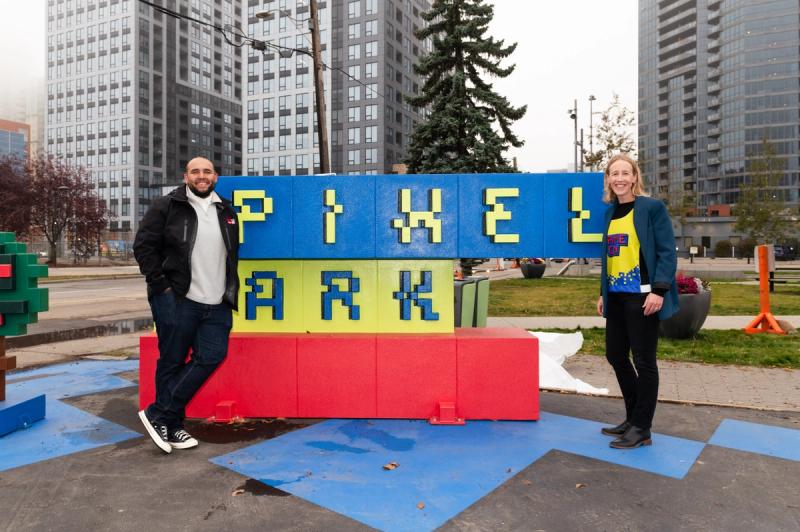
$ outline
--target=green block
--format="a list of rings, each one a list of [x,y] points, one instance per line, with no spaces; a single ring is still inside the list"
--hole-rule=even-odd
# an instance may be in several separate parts
[[[461,281],[456,281],[456,304],[458,304],[460,309],[460,318],[455,325],[458,327],[472,327],[473,325],[475,304],[476,286],[474,282],[468,279]]]
[[[478,278],[476,282],[477,288],[475,306],[475,316],[474,323],[476,327],[486,327],[488,311],[489,287],[489,278]]]
[[[0,313],[3,319],[3,323],[0,327],[0,336],[11,336],[27,334],[27,324],[38,322],[38,313],[48,310],[48,289],[38,287],[38,279],[47,276],[47,266],[37,264],[37,260],[35,254],[25,253],[26,247],[24,243],[14,242],[14,233],[2,232],[0,236],[0,263],[12,264],[13,279],[11,283],[3,283],[0,292]]]

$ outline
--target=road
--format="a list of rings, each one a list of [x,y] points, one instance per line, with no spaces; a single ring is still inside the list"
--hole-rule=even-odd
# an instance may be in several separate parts
[[[71,281],[45,285],[49,290],[49,310],[40,315],[40,322],[48,320],[81,320],[86,319],[102,321],[110,321],[150,315],[144,278],[126,278],[128,279]]]

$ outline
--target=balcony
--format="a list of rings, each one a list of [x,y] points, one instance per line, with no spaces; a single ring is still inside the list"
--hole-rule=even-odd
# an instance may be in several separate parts
[[[710,152],[714,152],[719,151],[720,147],[720,145],[718,142],[708,143],[708,151]]]
[[[710,113],[708,116],[708,121],[709,123],[714,122],[719,122],[720,120],[720,113],[716,112],[714,113]]]

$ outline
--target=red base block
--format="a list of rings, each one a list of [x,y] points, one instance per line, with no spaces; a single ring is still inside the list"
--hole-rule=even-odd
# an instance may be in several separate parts
[[[348,334],[231,334],[228,357],[187,406],[187,416],[228,421],[235,417],[390,418],[434,419],[440,423],[458,424],[465,419],[537,420],[539,416],[538,377],[538,341],[522,329],[458,328],[454,335]],[[143,409],[154,400],[154,378],[158,355],[156,336],[152,334],[140,337],[140,405]]]

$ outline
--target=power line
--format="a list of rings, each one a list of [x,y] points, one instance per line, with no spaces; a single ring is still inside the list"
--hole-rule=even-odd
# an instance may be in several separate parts
[[[138,0],[142,3],[165,15],[181,20],[191,21],[213,29],[220,33],[227,43],[232,46],[240,48],[247,44],[255,50],[266,53],[268,46],[280,52],[281,50],[300,53],[313,58],[313,54],[309,51],[301,48],[294,48],[285,46],[269,41],[257,39],[249,36],[243,30],[239,29],[240,33],[238,36],[242,38],[242,43],[237,44],[228,37],[226,31],[231,31],[206,21],[187,15],[183,14],[157,4],[149,0]],[[339,67],[333,67],[321,61],[322,66],[326,69],[337,71],[341,73],[351,80],[356,82],[381,98],[385,99],[384,95]],[[295,28],[300,29],[295,23]]]

